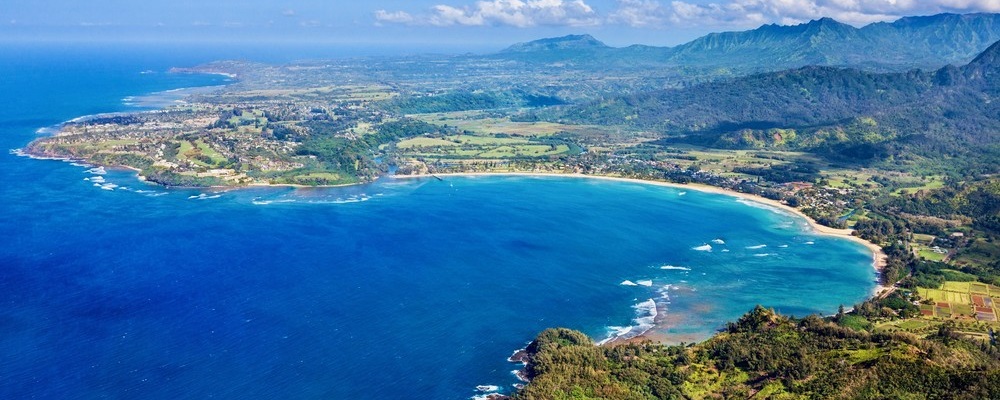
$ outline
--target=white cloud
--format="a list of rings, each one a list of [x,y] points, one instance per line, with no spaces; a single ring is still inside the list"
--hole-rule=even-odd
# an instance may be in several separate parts
[[[477,1],[474,5],[459,7],[448,5],[435,5],[427,14],[413,15],[402,11],[390,12],[381,9],[375,12],[376,23],[395,23],[443,26],[509,26],[520,27],[543,26],[589,26],[601,24],[601,19],[591,6],[583,0],[491,0],[487,1]]]
[[[282,10],[282,15],[286,17],[292,17],[296,15],[296,14],[295,10],[291,9],[287,9],[283,11]]]
[[[652,0],[619,0],[619,8],[608,16],[608,22],[615,23],[636,27],[656,26],[663,24],[666,13],[665,9],[658,1]]]
[[[404,11],[389,12],[385,10],[377,10],[374,15],[377,22],[382,23],[382,22],[389,23],[402,23],[404,24],[411,23],[415,20],[412,15]]]
[[[608,21],[635,27],[656,26],[690,26],[751,27],[766,23],[796,24],[824,17],[830,17],[842,22],[858,25],[881,21],[891,21],[906,15],[928,15],[946,12],[1000,12],[1000,0],[725,0],[706,3],[697,3],[680,0],[667,1],[655,0],[618,0],[618,8],[609,15]]]
[[[396,24],[441,26],[506,26],[521,27],[544,26],[592,26],[606,24],[646,28],[706,27],[719,28],[750,28],[769,23],[796,24],[824,17],[859,26],[880,21],[891,21],[907,15],[928,15],[946,12],[1000,12],[1000,0],[706,0],[616,0],[616,7],[606,13],[599,13],[583,0],[480,0],[468,6],[437,4],[424,13],[412,14],[405,11],[378,10],[374,12],[375,25]]]

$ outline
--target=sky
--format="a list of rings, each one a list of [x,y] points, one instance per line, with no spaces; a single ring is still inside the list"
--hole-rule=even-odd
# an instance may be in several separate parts
[[[752,29],[768,23],[795,24],[827,16],[857,26],[880,21],[892,21],[904,16],[944,13],[1000,12],[1000,0],[364,0],[293,0],[281,1],[247,0],[0,0],[0,42],[106,42],[227,43],[273,45],[286,43],[367,46],[413,46],[430,49],[478,51],[498,50],[512,43],[562,35],[588,33],[615,47],[632,44],[677,45],[710,32]]]

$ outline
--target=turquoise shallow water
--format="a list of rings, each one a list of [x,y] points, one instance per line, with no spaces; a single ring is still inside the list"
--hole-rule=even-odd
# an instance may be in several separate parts
[[[0,158],[0,241],[0,391],[0,398],[408,398],[462,399],[475,395],[475,385],[495,384],[509,391],[514,366],[504,359],[544,328],[558,326],[580,329],[599,340],[657,321],[662,332],[682,340],[702,339],[758,303],[797,315],[830,312],[863,299],[875,284],[870,254],[856,243],[813,235],[798,217],[743,203],[732,197],[632,183],[549,177],[447,177],[444,181],[383,179],[371,185],[334,189],[167,190],[135,181],[133,174],[2,154]],[[6,62],[2,94],[9,106],[0,112],[0,144],[17,149],[35,137],[35,130],[83,114],[124,110],[123,98],[183,86],[217,84],[219,78],[138,74],[148,69],[161,70],[178,60],[116,59],[115,68],[86,68],[87,63],[51,65],[42,57],[31,61],[43,69]]]

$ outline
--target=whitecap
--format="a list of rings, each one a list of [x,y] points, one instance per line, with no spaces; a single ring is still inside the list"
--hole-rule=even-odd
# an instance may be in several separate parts
[[[772,255],[774,254],[768,253],[757,253],[759,254],[754,254],[755,257],[767,257]]]
[[[112,191],[119,186],[113,183],[107,183],[100,186],[100,188],[104,190]]]
[[[88,173],[96,175],[103,175],[107,174],[107,172],[103,166],[99,166],[101,167],[97,167],[86,170],[85,172]]]
[[[97,176],[90,177],[88,178],[84,178],[84,180],[89,181],[95,183],[105,183],[106,181],[104,177],[99,175]]]
[[[648,287],[651,287],[653,283],[652,280],[641,280],[636,282],[637,285]]]
[[[670,290],[674,288],[672,284],[667,284],[660,288],[658,292],[661,296],[660,297],[666,301],[670,301],[669,290]]]
[[[622,282],[621,281],[620,285],[625,286],[638,286],[636,283],[629,280],[626,280]]]
[[[257,205],[268,205],[278,203],[293,203],[297,201],[294,199],[267,200],[263,200],[259,198],[252,199],[252,204]]]
[[[747,245],[746,249],[759,249],[767,247],[767,245],[765,244],[760,244],[762,245],[748,246]]]
[[[708,244],[703,244],[705,245],[695,247],[691,249],[698,251],[704,251],[708,252],[712,251],[712,246]]]
[[[678,193],[679,196],[683,196],[687,194],[687,192],[682,192]]]
[[[188,199],[195,199],[200,200],[215,199],[219,198],[223,195],[220,194],[210,195],[203,193],[202,194],[189,196]]]
[[[724,249],[720,251],[724,252],[730,252],[730,250],[728,249]]]
[[[665,265],[660,267],[661,270],[674,270],[691,271],[691,269],[687,267],[674,266],[670,265]]]
[[[725,241],[721,239],[715,239],[711,242],[721,245],[724,245],[725,243]]]
[[[787,245],[781,245],[777,247],[781,248],[786,248],[790,247],[786,244]]]
[[[809,241],[804,243],[807,245],[813,245],[816,243],[812,241]]]

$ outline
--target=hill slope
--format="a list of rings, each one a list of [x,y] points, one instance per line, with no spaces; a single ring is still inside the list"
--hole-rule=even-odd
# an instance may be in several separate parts
[[[680,89],[655,91],[629,96],[621,96],[563,109],[549,118],[586,124],[625,125],[663,132],[669,140],[726,148],[774,148],[808,150],[856,159],[881,158],[907,150],[930,157],[962,154],[976,157],[997,152],[1000,141],[1000,106],[993,100],[1000,92],[1000,46],[998,42],[967,65],[960,67],[948,66],[934,72],[878,73],[830,67],[812,67],[755,75]]]
[[[607,347],[594,346],[583,334],[565,329],[546,330],[529,347],[528,375],[534,379],[514,399],[602,398],[609,399],[720,398],[860,398],[943,398],[966,399],[997,398],[1000,394],[999,364],[996,349],[957,339],[945,326],[931,339],[920,339],[905,333],[872,333],[856,331],[811,316],[797,321],[758,307],[712,339],[691,348],[644,343],[632,343]]]

